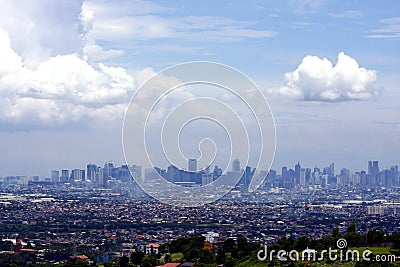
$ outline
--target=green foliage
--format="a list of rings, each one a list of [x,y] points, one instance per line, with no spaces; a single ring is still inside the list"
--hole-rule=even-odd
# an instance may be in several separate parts
[[[356,231],[356,223],[354,222],[352,222],[348,227],[344,236],[345,240],[346,238],[347,244],[348,246],[353,247],[361,246],[364,242],[364,238]]]
[[[172,261],[172,259],[171,254],[167,253],[164,257],[164,262],[167,262],[165,263],[170,262]]]
[[[356,231],[356,223],[353,221],[348,227],[346,231],[347,234],[351,233],[355,233]]]
[[[230,238],[224,241],[223,249],[225,251],[223,252],[230,253],[233,251],[236,251],[236,242],[232,239]]]
[[[192,249],[199,249],[203,248],[203,245],[205,238],[201,236],[193,236],[195,237],[180,238],[172,241],[169,245],[169,251],[172,253],[182,252],[183,254],[187,253]]]
[[[373,229],[375,230],[369,230],[367,234],[367,241],[368,245],[379,245],[385,241],[385,232],[382,230],[377,230]]]
[[[231,255],[231,254],[228,253],[226,256],[226,258],[224,262],[224,267],[234,267],[238,262],[238,260],[233,258]]]
[[[309,238],[305,236],[301,236],[303,237],[298,238],[295,242],[294,248],[298,251],[302,251],[309,247],[311,242]]]
[[[149,255],[151,256],[145,256],[142,261],[141,263],[141,267],[153,267],[158,265],[158,261],[156,257],[153,255]]]
[[[340,238],[341,236],[341,234],[338,226],[336,226],[332,231],[332,237],[336,238]]]
[[[286,238],[288,237],[282,237],[273,247],[273,249],[277,251],[280,250],[284,250],[289,251],[293,249],[294,249],[294,245],[295,241],[292,237]]]
[[[129,258],[125,256],[124,256],[120,258],[119,261],[119,266],[122,267],[127,267],[129,263]]]
[[[345,233],[347,234],[343,237],[346,239],[347,243],[348,246],[352,247],[356,247],[361,246],[364,242],[364,238],[359,234],[355,232],[351,232],[349,233]]]
[[[398,249],[400,249],[400,232],[393,232],[390,237],[389,240],[390,238],[390,240],[393,244],[393,248]]]
[[[145,255],[146,254],[142,251],[136,251],[131,254],[131,262],[136,265],[140,265]]]

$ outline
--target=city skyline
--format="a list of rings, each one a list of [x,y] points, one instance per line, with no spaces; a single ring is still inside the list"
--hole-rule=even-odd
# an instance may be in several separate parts
[[[0,102],[3,108],[0,113],[0,145],[2,149],[0,175],[47,175],[49,165],[62,170],[64,166],[71,169],[89,158],[97,162],[114,161],[124,163],[121,140],[122,123],[127,104],[138,88],[148,77],[174,64],[198,60],[219,62],[236,68],[255,81],[269,102],[276,124],[277,150],[273,167],[287,165],[300,159],[307,165],[313,166],[317,158],[322,164],[334,161],[337,166],[359,169],[371,158],[379,159],[384,166],[399,162],[400,111],[399,75],[399,3],[390,1],[364,1],[362,5],[354,1],[343,3],[320,0],[310,1],[291,1],[287,3],[251,1],[246,3],[210,2],[188,4],[183,1],[164,3],[160,1],[122,1],[112,2],[96,1],[26,1],[16,2],[2,0],[0,5]],[[186,145],[198,144],[192,133],[203,129],[188,131]],[[176,93],[179,101],[190,97],[190,90]],[[223,95],[222,99],[230,100],[230,96]],[[198,157],[188,153],[187,158]]]
[[[188,159],[188,168],[180,169],[172,165],[167,166],[165,169],[155,166],[152,168],[143,168],[139,165],[130,166],[125,164],[119,165],[109,161],[104,163],[104,167],[91,162],[86,165],[86,168],[75,167],[71,169],[64,168],[59,170],[55,169],[50,169],[50,176],[28,175],[8,175],[0,178],[6,179],[8,177],[24,177],[36,181],[68,183],[82,182],[84,181],[93,182],[99,185],[107,187],[107,181],[114,179],[130,183],[137,179],[146,179],[146,174],[150,177],[155,175],[149,170],[154,170],[160,175],[172,183],[191,182],[203,185],[210,183],[218,179],[222,175],[229,175],[233,173],[241,173],[243,176],[237,184],[243,184],[247,187],[254,174],[266,175],[266,170],[258,170],[250,165],[242,166],[239,159],[237,157],[232,163],[229,169],[223,170],[217,165],[209,166],[204,169],[197,169],[197,163],[196,159]],[[305,166],[298,162],[292,166],[288,165],[284,165],[279,168],[271,168],[268,172],[263,184],[268,183],[268,176],[271,183],[271,176],[274,176],[273,180],[278,178],[292,182],[296,185],[304,186],[315,183],[319,184],[319,179],[325,179],[325,183],[342,184],[348,184],[379,185],[378,180],[383,180],[383,186],[387,185],[391,186],[400,183],[400,176],[398,170],[398,165],[393,164],[385,167],[380,166],[378,160],[370,160],[367,164],[367,168],[363,169],[334,168],[336,163],[332,162],[328,165],[321,165]],[[385,175],[389,175],[393,181],[385,181]],[[175,179],[172,175],[179,174],[179,178]],[[194,172],[200,176],[193,176]],[[206,174],[213,174],[210,178]],[[314,182],[310,182],[312,178]]]

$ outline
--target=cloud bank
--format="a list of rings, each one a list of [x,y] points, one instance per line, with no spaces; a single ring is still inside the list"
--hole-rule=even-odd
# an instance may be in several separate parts
[[[366,100],[375,98],[379,96],[379,90],[373,85],[377,78],[377,72],[374,70],[368,70],[359,66],[358,62],[353,58],[347,55],[343,52],[339,52],[337,64],[333,66],[332,62],[325,58],[322,59],[316,56],[307,55],[303,59],[300,65],[292,72],[285,73],[286,84],[278,89],[278,94],[291,98],[305,100],[323,101],[332,102],[355,100]]]
[[[50,1],[41,1],[32,5],[30,1],[22,1],[17,3],[0,0],[0,106],[0,130],[10,131],[17,129],[51,128],[75,125],[86,126],[94,122],[114,121],[122,118],[127,104],[133,94],[136,85],[133,77],[125,68],[112,66],[99,62],[100,60],[122,54],[120,50],[105,50],[90,38],[90,16],[82,8],[82,3],[63,2],[61,6]],[[63,9],[63,14],[62,18],[50,15],[54,9]],[[26,8],[21,9],[20,5]]]
[[[239,22],[223,17],[189,16],[181,18],[170,18],[159,13],[170,13],[169,9],[148,1],[137,0],[133,1],[122,1],[117,5],[96,0],[55,2],[50,0],[35,1],[23,0],[17,2],[0,0],[0,106],[0,130],[10,130],[23,128],[68,126],[74,123],[86,126],[88,122],[122,119],[126,106],[138,85],[154,74],[153,69],[147,68],[129,72],[126,68],[111,66],[110,59],[123,55],[128,43],[159,38],[188,38],[192,40],[210,41],[216,39],[223,41],[239,40],[243,38],[264,38],[276,35],[272,31],[253,30],[251,22]]]
[[[59,124],[86,119],[95,118],[107,120],[121,117],[134,89],[134,79],[126,70],[120,67],[113,67],[100,63],[93,66],[77,54],[58,55],[47,59],[33,67],[24,65],[24,59],[11,48],[11,43],[8,33],[0,28],[0,74],[0,100],[2,108],[0,112],[0,123],[23,124],[31,124],[36,121],[51,124]]]

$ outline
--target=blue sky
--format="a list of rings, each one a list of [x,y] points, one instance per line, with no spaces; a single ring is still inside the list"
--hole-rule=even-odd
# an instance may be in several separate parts
[[[101,164],[108,160],[123,163],[121,143],[121,124],[127,104],[140,84],[153,74],[174,64],[196,60],[217,62],[229,65],[241,71],[255,81],[268,99],[275,117],[277,130],[277,152],[274,166],[293,165],[298,161],[308,166],[327,165],[333,160],[338,167],[348,167],[354,170],[366,168],[367,160],[379,159],[384,167],[400,163],[400,74],[400,4],[396,1],[326,1],[322,0],[290,1],[114,1],[19,1],[0,1],[0,103],[3,107],[0,113],[1,175],[48,175],[50,169],[83,167],[89,161]],[[336,65],[341,51],[343,63]],[[335,86],[321,86],[321,81]]]

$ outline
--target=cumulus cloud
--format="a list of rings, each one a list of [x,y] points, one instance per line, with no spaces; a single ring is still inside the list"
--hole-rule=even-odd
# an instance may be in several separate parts
[[[356,100],[367,100],[379,96],[379,90],[374,85],[378,73],[374,70],[368,70],[360,66],[356,60],[340,51],[336,65],[333,65],[331,61],[325,58],[322,59],[316,56],[307,55],[303,59],[300,65],[292,72],[285,73],[286,84],[278,89],[278,94],[288,97],[297,99],[321,101],[326,101],[330,102]]]
[[[69,54],[53,56],[33,67],[24,64],[24,59],[11,48],[11,41],[9,35],[4,29],[0,28],[0,78],[0,101],[2,108],[0,112],[0,124],[5,125],[30,125],[34,123],[44,124],[49,126],[89,119],[113,120],[117,117],[122,117],[125,109],[125,105],[129,100],[135,87],[133,77],[123,68],[110,66],[100,63],[96,65],[91,65],[84,59],[77,54]]]
[[[95,15],[93,10],[87,9],[84,2],[78,1],[55,3],[49,0],[45,0],[34,3],[22,0],[17,2],[0,0],[0,106],[0,130],[29,129],[35,128],[64,127],[90,125],[94,122],[103,122],[121,121],[127,105],[137,85],[132,75],[125,68],[109,65],[101,61],[107,58],[123,55],[123,50],[105,49],[91,36],[93,19]],[[155,71],[146,69],[136,71],[141,79]],[[61,9],[64,16],[58,15]]]
[[[12,49],[24,59],[24,64],[29,65],[34,65],[38,64],[49,57],[64,54],[79,52],[82,47],[82,23],[79,17],[82,3],[79,1],[64,1],[62,3],[50,0],[32,1],[27,0],[15,1],[0,0],[0,25],[8,34],[12,41],[11,44]]]

